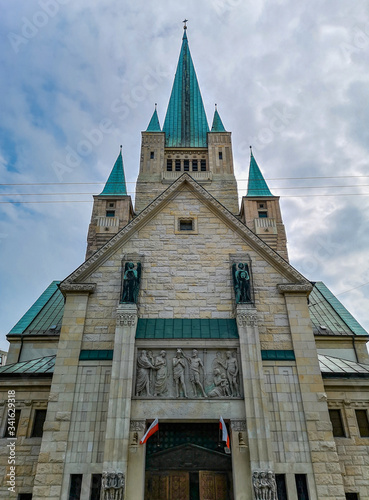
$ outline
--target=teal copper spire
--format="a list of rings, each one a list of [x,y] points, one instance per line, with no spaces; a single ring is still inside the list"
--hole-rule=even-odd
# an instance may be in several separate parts
[[[107,181],[103,190],[99,195],[116,196],[125,195],[127,194],[123,163],[122,152],[122,146],[120,146],[120,152]]]
[[[155,109],[149,124],[146,131],[149,132],[161,132],[161,130],[157,112],[157,106],[155,103]]]
[[[251,151],[250,162],[249,175],[248,184],[247,197],[262,197],[273,196],[269,189],[267,184],[253,155],[252,150],[250,145],[250,153]]]
[[[163,131],[166,135],[166,147],[207,147],[207,133],[209,129],[195,70],[190,52],[186,33],[187,27],[185,23],[181,50],[171,94],[163,127]]]
[[[212,132],[224,132],[226,131],[223,124],[217,109],[217,105],[215,103],[215,109],[212,126],[211,131]]]

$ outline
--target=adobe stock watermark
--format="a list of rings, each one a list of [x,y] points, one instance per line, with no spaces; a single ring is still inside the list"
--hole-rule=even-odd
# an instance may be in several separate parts
[[[40,10],[36,10],[30,19],[24,16],[21,19],[21,23],[20,32],[16,33],[12,32],[8,32],[8,39],[15,53],[18,54],[21,49],[26,45],[39,33],[40,29],[44,28],[49,22],[49,20],[57,15],[61,6],[68,4],[71,0],[39,0],[38,3]]]
[[[55,161],[52,162],[52,167],[59,181],[62,182],[65,174],[72,172],[75,168],[79,167],[86,157],[92,154],[94,148],[99,147],[107,135],[118,134],[120,122],[125,121],[138,106],[149,97],[150,93],[156,89],[170,74],[168,68],[159,65],[154,69],[152,68],[145,74],[140,83],[132,87],[131,92],[123,94],[112,102],[110,108],[116,119],[105,118],[101,120],[97,126],[89,130],[83,129],[81,132],[81,137],[73,148],[69,145],[65,147],[66,153],[63,162]]]
[[[238,7],[243,3],[242,0],[215,0],[211,2],[211,6],[214,8],[218,15],[223,15],[228,11],[232,10],[234,8]]]
[[[6,482],[8,486],[8,491],[15,492],[16,468],[16,438],[15,402],[15,390],[8,390],[7,411],[7,425],[6,429],[7,443],[8,457],[7,461],[8,467],[8,471],[6,475]]]
[[[253,150],[261,151],[275,140],[278,136],[284,132],[297,116],[292,110],[285,106],[282,109],[275,106],[272,110],[268,124],[264,127],[260,129],[256,137],[252,138],[251,142],[242,142],[238,148],[239,153],[244,155],[249,153],[249,144],[252,144]]]
[[[368,22],[362,27],[355,25],[351,31],[351,38],[350,42],[341,42],[340,47],[341,55],[346,63],[351,61],[351,56],[369,48],[369,22]]]

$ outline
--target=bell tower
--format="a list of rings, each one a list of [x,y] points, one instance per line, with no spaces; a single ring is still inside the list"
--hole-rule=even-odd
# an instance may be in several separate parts
[[[221,203],[233,213],[237,214],[239,210],[236,179],[234,175],[231,136],[224,127],[217,109],[215,109],[212,127],[210,131],[196,74],[189,47],[185,24],[180,54],[164,123],[161,129],[156,107],[148,127],[142,134],[140,169],[137,182],[135,208],[136,212],[140,212],[172,183],[185,172],[202,185]]]
[[[88,231],[87,241],[86,260],[116,234],[122,228],[132,220],[134,214],[131,197],[127,195],[122,153],[122,146],[120,146],[120,152],[102,192],[94,198],[91,220]]]
[[[251,147],[251,151],[247,194],[242,198],[241,209],[241,220],[257,235],[274,250],[278,252],[284,259],[288,261],[287,241],[285,229],[282,218],[279,201],[279,197],[272,194],[253,155]]]

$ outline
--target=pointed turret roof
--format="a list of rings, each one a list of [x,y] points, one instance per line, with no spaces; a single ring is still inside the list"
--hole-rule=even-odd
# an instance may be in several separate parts
[[[185,26],[181,50],[174,81],[163,128],[163,130],[166,134],[166,147],[207,147],[207,133],[209,129],[195,70],[189,49]]]
[[[215,109],[212,126],[211,131],[212,132],[224,132],[226,131],[223,124],[217,109],[217,105],[215,105]]]
[[[273,196],[269,189],[267,184],[253,155],[252,151],[250,146],[251,155],[250,160],[249,176],[248,181],[248,186],[247,197],[262,197]]]
[[[122,153],[122,146],[120,146],[120,152],[107,181],[103,190],[99,195],[114,196],[127,195],[126,185],[124,171]]]
[[[161,132],[161,130],[157,112],[156,103],[155,105],[155,109],[149,124],[146,131],[149,132]]]

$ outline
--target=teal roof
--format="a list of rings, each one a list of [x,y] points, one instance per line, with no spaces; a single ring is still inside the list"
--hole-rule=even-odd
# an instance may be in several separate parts
[[[247,197],[264,197],[273,196],[269,189],[267,184],[254,157],[251,152],[250,163],[248,185]]]
[[[136,339],[187,339],[191,338],[206,339],[238,339],[238,332],[235,319],[182,319],[178,318],[172,319],[149,319],[139,318],[136,334]]]
[[[358,363],[353,361],[326,355],[318,354],[319,363],[323,378],[335,378],[339,377],[348,378],[369,378],[369,365]]]
[[[59,281],[53,281],[37,300],[11,330],[8,334],[31,334],[54,333],[59,333],[61,324],[64,306],[64,298],[57,285],[61,282]]]
[[[122,152],[122,145],[120,151],[120,152],[111,172],[103,190],[100,195],[112,196],[116,196],[127,195],[123,163]]]
[[[224,132],[226,131],[223,124],[217,109],[215,109],[212,126],[211,131],[212,132]]]
[[[15,363],[7,365],[0,367],[0,376],[12,376],[35,375],[49,375],[53,374],[55,365],[55,361],[56,355],[52,355],[32,360]]]
[[[207,133],[209,129],[195,70],[188,45],[186,30],[184,32],[181,50],[171,94],[163,127],[163,131],[166,135],[166,147],[207,147]]]
[[[161,130],[158,116],[156,106],[155,109],[149,124],[146,131],[149,132],[161,132]]]
[[[310,316],[312,321],[315,335],[369,335],[366,331],[325,285],[323,282],[315,282],[314,287],[309,297],[309,306]]]

